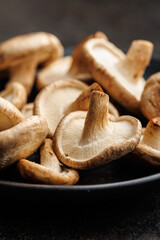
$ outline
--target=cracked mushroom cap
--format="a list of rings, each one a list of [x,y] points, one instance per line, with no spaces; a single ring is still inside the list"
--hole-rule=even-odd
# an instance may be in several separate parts
[[[142,94],[141,101],[141,110],[144,116],[149,120],[156,117],[160,117],[160,72],[158,72],[149,77],[146,83],[144,90]]]
[[[7,84],[4,90],[0,92],[0,97],[1,97],[7,100],[17,107],[17,108],[21,110],[24,105],[26,104],[27,100],[27,94],[26,90],[23,85],[18,82],[9,82],[11,83]]]
[[[37,32],[39,33],[34,33],[18,36],[10,39],[0,44],[0,69],[9,68],[10,72],[10,81],[12,82],[17,81],[24,85],[26,89],[28,94],[29,94],[33,85],[35,76],[35,72],[38,64],[43,63],[47,63],[60,57],[63,55],[63,48],[58,38],[51,34],[43,32]]]
[[[147,161],[153,165],[158,166],[160,166],[160,117],[156,117],[156,118],[150,120],[145,129],[142,135],[141,141],[140,142],[137,146],[133,153],[139,156]]]
[[[76,46],[74,52],[73,50],[72,56],[68,56],[58,59],[44,68],[38,72],[36,84],[38,89],[39,90],[43,88],[54,81],[61,79],[66,79],[75,78],[81,80],[85,82],[89,82],[92,78],[85,65],[83,61],[83,55],[81,54],[81,50],[85,42],[93,38],[103,38],[107,40],[107,38],[105,34],[101,32],[95,32],[97,33],[91,35],[86,38]]]
[[[40,164],[35,163],[25,159],[22,159],[18,161],[18,168],[22,177],[35,183],[47,184],[54,185],[72,185],[76,183],[79,179],[79,175],[77,171],[76,170],[65,167],[62,163],[60,163],[53,151],[52,146],[52,140],[50,139],[45,139],[45,141],[40,150]]]
[[[144,89],[145,81],[142,77],[146,67],[149,63],[153,49],[153,44],[150,42],[142,40],[137,40],[133,41],[126,55],[112,43],[101,38],[102,39],[91,39],[86,42],[83,47],[83,59],[87,66],[89,71],[95,80],[114,98],[121,104],[131,112],[136,113],[136,114],[140,113],[140,105],[141,95]]]
[[[0,134],[0,169],[1,169],[10,165],[20,159],[25,158],[29,156],[35,152],[42,143],[46,137],[48,133],[48,127],[46,122],[44,118],[40,116],[33,116],[31,117],[26,119],[22,121],[18,124],[6,130],[1,131]]]
[[[139,120],[133,117],[129,116],[123,116],[118,118],[114,121],[110,121],[108,115],[108,106],[109,98],[107,94],[101,92],[95,91],[92,95],[88,112],[79,111],[73,112],[64,117],[59,124],[55,132],[53,139],[53,148],[59,160],[66,165],[73,168],[78,169],[88,169],[98,167],[104,165],[109,162],[113,160],[117,159],[134,150],[138,143],[140,139],[142,126]]]
[[[21,122],[24,118],[20,111],[11,103],[8,101],[0,97],[0,132],[12,127],[17,124]]]

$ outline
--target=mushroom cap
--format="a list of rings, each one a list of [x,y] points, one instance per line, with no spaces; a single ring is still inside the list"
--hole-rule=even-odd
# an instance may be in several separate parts
[[[72,54],[72,59],[73,59],[71,63],[70,70],[69,68],[69,73],[73,76],[74,76],[79,79],[81,79],[78,77],[82,77],[80,78],[85,79],[86,76],[89,80],[91,77],[86,66],[86,65],[83,60],[83,50],[82,50],[85,43],[90,39],[100,38],[100,39],[102,38],[106,40],[107,41],[108,39],[106,35],[102,32],[98,31],[93,34],[90,35],[81,41],[75,48]]]
[[[158,72],[150,76],[146,82],[146,84],[142,94],[141,101],[141,110],[144,116],[149,120],[156,117],[160,117],[160,72]]]
[[[21,174],[25,179],[30,180],[31,180],[31,182],[44,184],[53,185],[72,185],[76,183],[78,181],[79,177],[78,173],[74,169],[70,169],[63,174],[63,177],[61,174],[57,173],[50,169],[42,165],[30,161],[25,159],[22,159],[18,161],[18,168]]]
[[[156,117],[158,118],[151,119],[143,132],[140,143],[137,146],[133,152],[135,154],[139,156],[147,161],[153,165],[158,166],[160,166],[160,117]]]
[[[66,108],[81,94],[83,90],[87,89],[87,85],[77,80],[73,79],[68,79],[64,80],[59,80],[52,83],[43,89],[41,91],[37,96],[34,102],[34,114],[43,116],[46,120],[48,124],[49,132],[47,136],[52,137],[57,126],[62,117],[64,116]]]
[[[25,118],[27,118],[33,116],[34,103],[33,102],[29,102],[31,103],[28,103],[25,105],[24,106],[21,111],[21,112]]]
[[[126,56],[123,52],[110,42],[102,38],[100,39],[91,39],[86,42],[83,47],[83,53],[84,59],[83,59],[87,66],[89,71],[95,80],[102,85],[103,88],[114,98],[130,111],[136,113],[136,114],[140,112],[140,103],[141,95],[145,84],[145,80],[142,77],[143,72],[151,57],[153,46],[150,42],[139,40],[135,41],[131,46]],[[145,55],[141,54],[140,48],[141,44],[144,49]],[[140,61],[135,67],[134,60],[137,56],[137,62]],[[141,66],[137,69],[137,65]],[[136,45],[138,45],[138,51]]]
[[[0,131],[6,130],[6,129],[10,128],[19,123],[24,119],[22,114],[21,113],[13,104],[6,100],[0,97]]]
[[[93,38],[103,38],[107,40],[107,38],[105,34],[101,32],[97,32],[89,36],[79,43],[75,48],[71,56],[64,57],[57,60],[41,70],[39,72],[37,76],[37,87],[39,90],[41,89],[50,83],[57,80],[62,79],[71,78],[75,78],[85,82],[89,82],[92,78],[86,67],[86,66],[83,61],[82,48],[85,42]]]
[[[38,33],[33,33],[17,36],[10,39],[0,44],[0,69],[8,68],[8,67],[16,65],[24,61],[29,57],[37,58],[41,61],[50,60],[54,60],[63,55],[63,48],[60,42],[57,37],[51,34],[43,32],[36,32]]]
[[[41,153],[41,161],[40,159],[41,164],[38,164],[34,162],[32,162],[28,160],[23,159],[19,161],[18,162],[18,168],[22,176],[26,179],[36,183],[48,184],[57,185],[72,185],[76,183],[79,179],[79,175],[77,171],[66,167],[60,163],[53,151],[52,146],[52,140],[50,139],[45,139],[45,141],[41,148],[40,155]]]
[[[88,169],[98,167],[103,165],[111,161],[119,158],[130,152],[135,148],[138,143],[140,139],[141,133],[141,124],[138,119],[130,116],[123,116],[118,118],[114,121],[107,120],[106,105],[104,98],[100,98],[98,102],[93,104],[93,99],[97,96],[93,92],[88,113],[83,111],[79,111],[73,112],[65,116],[60,122],[55,132],[53,139],[53,148],[59,160],[68,166],[77,169]],[[107,97],[103,93],[97,92],[98,98],[100,94],[101,95]],[[102,104],[101,110],[98,108]]]
[[[0,132],[0,169],[1,169],[10,165],[20,159],[25,158],[29,156],[35,152],[42,143],[46,137],[48,133],[48,127],[46,122],[44,118],[40,116],[33,116],[31,117],[26,119],[21,122],[15,126],[9,129]]]
[[[38,72],[37,76],[36,85],[38,90],[42,89],[43,88],[49,84],[57,80],[63,79],[67,79],[71,77],[69,73],[68,72],[69,69],[72,61],[72,57],[70,56],[66,56],[68,57],[63,57],[54,61],[48,65],[44,68],[43,68]]]
[[[19,109],[20,109],[26,104],[27,100],[27,93],[25,87],[21,84],[17,82],[9,82],[11,83],[7,84],[4,90],[0,92],[0,97],[1,97],[7,100],[17,107]]]
[[[115,106],[110,102],[109,103],[109,109],[110,119],[114,120],[118,117],[120,116],[119,113],[119,112]]]

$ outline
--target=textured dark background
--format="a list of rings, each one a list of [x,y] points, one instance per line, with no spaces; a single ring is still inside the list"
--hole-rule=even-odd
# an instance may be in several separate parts
[[[112,41],[122,49],[124,50],[128,49],[130,42],[135,39],[144,39],[152,41],[155,45],[154,56],[160,56],[160,13],[159,15],[160,7],[160,1],[158,0],[99,0],[52,0],[24,0],[26,1],[18,0],[0,0],[0,42],[16,35],[37,31],[43,31],[50,32],[58,36],[64,46],[73,46],[86,36],[98,30],[105,32],[111,41]]]

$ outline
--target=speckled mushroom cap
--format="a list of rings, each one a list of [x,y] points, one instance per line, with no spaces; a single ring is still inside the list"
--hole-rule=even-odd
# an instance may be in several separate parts
[[[81,50],[84,44],[88,39],[97,38],[103,38],[107,40],[107,38],[105,34],[101,32],[96,32],[86,38],[76,46],[71,56],[67,56],[59,59],[50,64],[46,67],[40,70],[37,75],[37,79],[36,83],[37,87],[39,90],[46,86],[54,81],[61,79],[66,79],[75,78],[83,81],[84,82],[89,82],[92,78],[86,67],[86,66],[83,61],[83,56],[81,52]]]
[[[0,44],[0,69],[10,68],[10,81],[15,82],[13,81],[18,81],[24,85],[26,89],[28,94],[30,93],[34,81],[36,68],[38,64],[43,63],[47,63],[60,57],[63,55],[63,48],[58,38],[51,34],[42,32],[37,32],[39,33],[34,33],[18,36],[10,39]]]
[[[156,117],[158,118],[151,119],[143,132],[140,143],[138,144],[136,148],[133,152],[135,154],[146,160],[148,162],[156,166],[160,166],[160,117]]]
[[[8,101],[0,97],[0,131],[2,131],[8,129],[21,122],[24,118],[20,111],[11,103]]]
[[[35,152],[42,143],[46,137],[48,133],[48,127],[46,122],[44,118],[40,116],[33,116],[22,121],[16,125],[6,130],[1,131],[0,134],[0,169],[4,168],[12,164],[18,160],[29,156]]]
[[[141,101],[141,110],[144,116],[149,120],[156,117],[160,117],[160,72],[158,72],[149,77],[146,83],[144,90],[142,94]]]
[[[76,183],[79,179],[79,175],[77,171],[73,169],[65,167],[62,163],[60,163],[53,151],[52,146],[52,140],[50,139],[45,139],[44,143],[41,147],[40,152],[40,164],[35,163],[25,159],[22,159],[18,161],[18,168],[22,176],[26,179],[31,181],[31,182],[44,184],[55,185],[72,185]]]
[[[92,95],[88,112],[76,111],[69,114],[63,118],[57,127],[53,139],[53,148],[59,160],[68,166],[72,167],[76,169],[88,169],[98,167],[103,165],[111,161],[121,157],[130,152],[134,150],[138,143],[140,139],[142,129],[141,124],[138,119],[130,116],[123,116],[118,118],[114,121],[110,121],[108,115],[108,105],[109,99],[107,94],[101,92],[95,91]]]
[[[144,88],[145,82],[142,76],[144,72],[146,67],[149,63],[153,49],[153,44],[147,41],[139,40],[133,41],[126,55],[112,43],[101,38],[102,39],[91,39],[86,42],[83,47],[83,59],[87,66],[89,71],[95,80],[114,98],[131,112],[138,114],[140,111],[140,105],[141,95]]]

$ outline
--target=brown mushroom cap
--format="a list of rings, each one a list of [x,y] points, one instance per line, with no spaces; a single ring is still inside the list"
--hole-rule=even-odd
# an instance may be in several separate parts
[[[42,143],[46,137],[48,133],[48,127],[46,122],[44,118],[40,116],[33,116],[29,118],[24,120],[15,126],[8,129],[0,132],[0,169],[1,169],[10,165],[20,159],[25,158],[29,156],[35,152]]]
[[[107,38],[105,34],[101,32],[96,32],[86,38],[76,46],[74,51],[73,52],[72,56],[69,56],[61,58],[55,61],[46,67],[39,71],[37,75],[37,87],[39,90],[46,86],[54,81],[61,79],[75,78],[81,80],[85,82],[89,82],[92,78],[86,67],[86,66],[83,61],[83,56],[81,52],[84,43],[90,39],[95,38],[103,38],[107,40]]]
[[[31,161],[23,159],[19,161],[18,162],[18,168],[21,174],[25,179],[30,180],[33,182],[38,183],[56,185],[71,185],[75,184],[78,180],[79,179],[79,175],[77,171],[73,169],[70,169],[61,164],[54,153],[52,147],[52,140],[50,139],[45,139],[44,143],[41,147],[40,153],[41,157],[40,161],[41,165]]]
[[[23,85],[17,82],[12,82],[8,84],[7,84],[5,89],[4,90],[0,92],[0,97],[1,97],[7,100],[17,107],[18,109],[22,109],[22,107],[26,104],[27,100],[27,94],[26,90]]]
[[[160,117],[156,117],[158,118],[151,119],[147,125],[144,132],[143,133],[140,143],[137,146],[133,153],[139,156],[152,164],[156,166],[160,166]]]
[[[48,60],[55,59],[63,55],[63,48],[58,38],[52,34],[47,33],[43,32],[36,32],[38,33],[33,33],[17,36],[10,39],[1,43],[0,46],[0,69],[4,69],[9,67],[14,66],[22,62],[31,57],[36,58],[38,63],[41,62]]]
[[[10,128],[19,123],[24,119],[22,114],[21,113],[13,104],[6,100],[0,97],[0,131],[6,130],[6,129]]]
[[[142,77],[144,71],[150,60],[153,49],[153,44],[147,41],[139,40],[133,41],[126,55],[119,49],[110,42],[105,40],[106,39],[91,39],[86,42],[83,47],[83,60],[86,64],[90,73],[97,82],[101,84],[104,89],[114,98],[121,104],[128,109],[128,110],[137,114],[140,112],[140,103],[141,95],[146,81]]]
[[[146,83],[144,90],[142,94],[141,101],[141,110],[144,116],[149,120],[156,117],[160,117],[160,72],[158,72],[149,77]]]
[[[88,169],[97,167],[105,164],[113,160],[121,157],[130,152],[135,148],[138,143],[140,139],[142,126],[138,119],[130,116],[125,116],[117,118],[116,121],[110,121],[108,114],[108,105],[109,97],[104,93],[94,91],[92,95],[89,108],[88,113],[80,111],[73,112],[64,117],[59,124],[55,132],[53,139],[53,148],[59,160],[68,166],[72,167],[76,169]]]
[[[28,94],[31,90],[34,81],[36,68],[38,64],[51,61],[57,59],[63,55],[63,48],[60,42],[54,35],[48,33],[40,32],[39,33],[35,33],[18,36],[1,43],[0,46],[0,69],[10,68],[10,81],[15,82],[13,81],[18,81],[24,85],[26,89]]]

